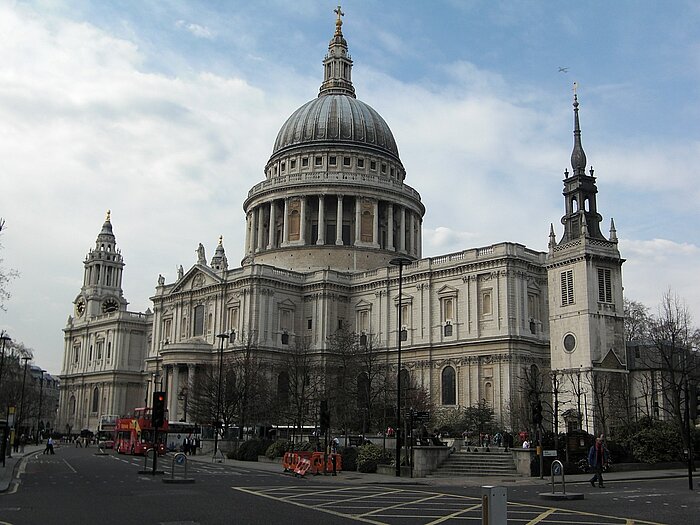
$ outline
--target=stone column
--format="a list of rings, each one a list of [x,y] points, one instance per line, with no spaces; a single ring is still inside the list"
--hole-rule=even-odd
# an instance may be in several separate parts
[[[306,230],[306,206],[307,202],[306,200],[306,196],[302,196],[300,199],[300,243],[305,246],[306,240],[305,236]]]
[[[393,204],[388,202],[387,236],[387,249],[391,251],[395,250],[394,246],[393,223],[394,219],[393,218]]]
[[[174,421],[178,421],[178,415],[177,411],[178,405],[179,383],[179,365],[172,365],[172,390],[168,394],[170,403],[169,404],[169,413],[168,418]]]
[[[411,211],[409,211],[409,243],[408,249],[410,254],[416,255],[415,238],[415,214]]]
[[[343,215],[343,195],[337,195],[337,202],[336,225],[336,245],[342,245],[343,243],[342,235]]]
[[[406,251],[405,241],[406,237],[406,211],[405,207],[401,207],[400,212],[399,240],[398,247],[398,251],[402,252]]]
[[[284,205],[283,228],[283,238],[281,244],[282,247],[286,246],[288,242],[289,232],[289,222],[288,217],[289,209],[289,199],[285,197],[284,201]]]
[[[357,245],[361,242],[361,199],[356,196],[355,199],[355,240],[354,244]]]
[[[275,218],[276,212],[275,208],[276,208],[275,202],[273,199],[270,203],[269,227],[268,229],[269,235],[267,247],[268,250],[275,248],[275,242],[276,228],[275,224],[276,216]]]
[[[321,245],[325,244],[325,195],[321,194],[318,198],[318,204],[319,208],[318,215],[318,228],[316,244]]]
[[[422,257],[422,218],[419,216],[417,216],[417,238],[416,255],[420,260]]]
[[[261,252],[263,250],[265,239],[265,206],[260,205],[258,208],[258,242],[257,251]]]
[[[373,244],[378,247],[379,245],[379,200],[375,199],[373,203]]]

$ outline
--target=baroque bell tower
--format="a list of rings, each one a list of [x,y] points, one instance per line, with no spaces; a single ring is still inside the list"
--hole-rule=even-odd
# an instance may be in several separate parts
[[[84,279],[81,291],[74,301],[76,318],[87,318],[120,310],[125,310],[128,303],[123,296],[122,281],[124,262],[120,251],[116,246],[116,241],[112,228],[110,211],[108,211],[102,228],[96,239],[95,248],[90,250],[84,261]]]
[[[561,240],[557,242],[553,224],[550,229],[546,266],[548,272],[551,368],[560,385],[559,406],[565,406],[569,415],[564,421],[569,428],[577,426],[590,432],[605,431],[609,422],[611,392],[619,387],[617,379],[625,373],[625,353],[622,272],[622,259],[619,252],[617,235],[612,218],[608,239],[600,231],[602,217],[598,212],[596,197],[598,191],[592,166],[586,173],[587,158],[582,147],[578,97],[574,94],[574,143],[571,158],[571,174],[566,169],[563,192],[565,213],[561,220],[564,230]]]

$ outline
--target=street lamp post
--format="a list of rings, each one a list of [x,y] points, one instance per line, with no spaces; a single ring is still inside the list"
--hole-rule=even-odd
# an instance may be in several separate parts
[[[35,444],[39,446],[40,438],[40,432],[39,427],[41,423],[42,412],[43,404],[43,397],[44,375],[47,370],[41,370],[40,386],[39,407],[37,421],[37,430]]]
[[[21,392],[20,409],[16,419],[15,425],[16,429],[14,441],[15,452],[18,452],[19,446],[19,439],[18,435],[20,430],[20,424],[22,421],[24,415],[23,410],[24,396],[26,380],[27,364],[31,357],[25,356],[21,358],[24,362],[23,378]]]
[[[221,399],[221,385],[222,379],[223,357],[224,341],[229,338],[229,333],[221,333],[216,336],[220,341],[218,371],[217,396],[216,405],[215,424],[214,445],[213,460],[216,456],[218,451],[218,441],[220,417]]]
[[[398,266],[399,271],[398,290],[399,301],[398,310],[397,343],[397,405],[396,428],[396,476],[401,477],[401,449],[402,445],[401,434],[401,356],[402,334],[402,273],[403,267],[414,262],[406,257],[395,257],[388,262],[393,266]]]
[[[2,341],[2,351],[0,357],[0,386],[2,383],[2,375],[4,367],[5,347],[6,342],[12,341],[5,331],[3,331],[0,336],[0,340]]]

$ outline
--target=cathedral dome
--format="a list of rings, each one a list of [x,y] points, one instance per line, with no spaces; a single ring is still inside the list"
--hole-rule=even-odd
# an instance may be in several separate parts
[[[394,157],[399,160],[398,147],[387,122],[372,107],[349,94],[322,93],[319,97],[304,104],[291,115],[280,129],[273,148],[273,156],[293,148],[322,144],[327,146],[342,145],[363,146]]]

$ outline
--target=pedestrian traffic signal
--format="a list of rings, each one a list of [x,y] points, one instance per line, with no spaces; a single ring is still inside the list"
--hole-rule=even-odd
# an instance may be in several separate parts
[[[532,419],[534,424],[538,426],[541,424],[543,419],[542,414],[542,405],[541,401],[538,401],[532,405]]]
[[[152,423],[154,428],[159,428],[163,426],[165,418],[165,414],[166,392],[154,392],[153,396],[152,411]]]

